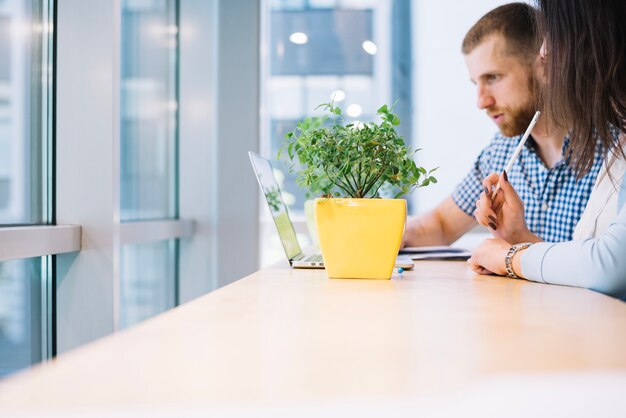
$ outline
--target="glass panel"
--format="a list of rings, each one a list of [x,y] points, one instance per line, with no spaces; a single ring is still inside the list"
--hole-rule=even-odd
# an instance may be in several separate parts
[[[0,224],[31,224],[44,223],[48,220],[46,199],[49,188],[48,164],[45,155],[50,132],[49,104],[52,96],[51,87],[51,27],[44,18],[47,14],[47,1],[19,0],[0,0]]]
[[[0,377],[1,377],[42,360],[45,325],[42,319],[42,312],[45,301],[42,297],[42,272],[46,273],[42,258],[29,259],[0,262]]]
[[[177,240],[172,240],[153,243],[126,245],[122,247],[121,258],[121,286],[120,327],[125,328],[174,307],[177,299],[176,293],[177,273]]]
[[[176,165],[177,121],[177,71],[178,29],[176,0],[122,0],[121,114],[121,217],[122,221],[171,218],[176,217],[177,196],[176,185],[177,169]]]
[[[51,211],[52,169],[50,147],[52,132],[52,24],[52,0],[0,0],[0,225],[49,223],[52,219]],[[0,262],[0,377],[40,361],[52,353],[49,336],[51,314],[48,310],[50,303],[50,289],[42,283],[49,283],[49,257]]]
[[[366,53],[361,46],[364,40],[372,40],[372,9],[361,10],[333,9],[291,10],[287,11],[276,9],[271,12],[271,72],[272,76],[283,75],[360,75],[373,76],[373,55]],[[301,34],[299,40],[297,34]]]

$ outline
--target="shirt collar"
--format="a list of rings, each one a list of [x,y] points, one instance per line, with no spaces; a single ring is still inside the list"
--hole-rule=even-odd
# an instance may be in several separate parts
[[[570,139],[569,135],[565,135],[562,147],[562,158],[558,161],[555,164],[552,168],[546,166],[540,158],[537,151],[537,146],[536,142],[531,134],[525,144],[525,148],[529,151],[533,153],[535,158],[548,170],[552,170],[557,168],[563,165],[568,164],[570,159],[564,157],[569,147]],[[521,135],[520,138],[521,141]]]

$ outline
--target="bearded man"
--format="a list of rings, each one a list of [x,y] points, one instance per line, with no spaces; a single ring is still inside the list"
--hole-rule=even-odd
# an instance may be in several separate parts
[[[523,3],[512,3],[495,8],[477,21],[463,39],[462,50],[471,80],[477,88],[477,106],[493,120],[499,129],[491,143],[481,152],[470,171],[450,196],[431,211],[408,221],[403,241],[403,246],[450,245],[477,224],[473,215],[481,192],[490,195],[491,191],[483,188],[483,179],[492,173],[501,173],[515,150],[540,103],[541,86],[544,78],[542,62],[539,53],[541,42],[537,33],[537,12],[533,7]],[[530,136],[507,176],[523,202],[526,222],[534,237],[517,237],[515,242],[534,241],[536,237],[549,242],[571,241],[574,229],[584,210],[602,163],[602,145],[598,142],[594,163],[589,173],[578,179],[567,158],[568,138],[566,128],[557,126],[549,115],[544,112],[532,131]],[[499,226],[495,217],[490,217],[490,230],[494,236],[509,239],[517,233]]]

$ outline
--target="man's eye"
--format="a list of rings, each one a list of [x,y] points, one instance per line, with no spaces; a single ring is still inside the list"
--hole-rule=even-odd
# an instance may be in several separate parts
[[[491,82],[497,81],[499,78],[499,76],[494,74],[493,74],[486,76],[486,81]]]

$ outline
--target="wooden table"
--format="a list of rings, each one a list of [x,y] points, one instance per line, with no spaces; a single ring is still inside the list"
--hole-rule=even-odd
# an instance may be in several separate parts
[[[99,340],[0,382],[0,417],[5,413],[69,416],[123,411],[146,416],[205,416],[210,412],[242,416],[293,416],[292,412],[310,411],[312,416],[352,413],[362,416],[397,409],[394,415],[414,416],[417,407],[433,416],[487,411],[509,405],[523,394],[525,408],[510,410],[523,416],[547,405],[572,409],[573,414],[589,403],[605,402],[626,392],[626,303],[591,291],[487,276],[475,276],[463,262],[422,261],[411,271],[389,281],[329,280],[322,271],[275,268],[263,270],[118,334]],[[619,414],[623,395],[603,411]]]

